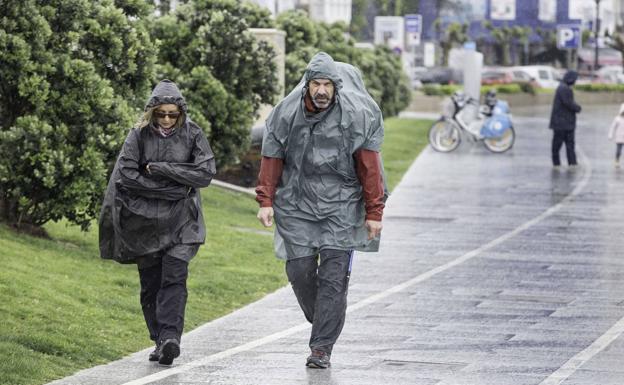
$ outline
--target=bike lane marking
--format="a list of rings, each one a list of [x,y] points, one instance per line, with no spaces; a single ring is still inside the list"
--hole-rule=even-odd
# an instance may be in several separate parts
[[[543,380],[539,385],[559,385],[573,374],[581,367],[589,361],[595,356],[607,347],[624,333],[624,317],[622,317],[610,328],[586,348],[575,355],[567,361],[558,369]],[[580,150],[579,152],[585,160],[585,163],[589,164],[588,160]]]
[[[578,369],[603,350],[620,336],[624,331],[624,317],[618,321],[608,330],[591,344],[591,345],[575,355],[561,366],[561,367],[546,378],[538,385],[559,385],[570,376]]]
[[[550,207],[539,215],[497,238],[455,259],[421,274],[409,280],[366,298],[348,307],[346,312],[349,313],[381,300],[389,296],[402,291],[411,286],[424,281],[471,259],[483,252],[497,246],[555,213],[579,194],[585,188],[592,174],[590,162],[581,149],[577,146],[580,158],[584,160],[581,164],[584,172],[581,180],[571,193],[564,198],[558,203]],[[178,374],[183,373],[195,368],[207,365],[212,362],[235,355],[278,340],[307,329],[312,326],[306,322],[232,348],[168,369],[121,384],[124,385],[145,385]],[[601,344],[600,350],[592,350],[575,361],[576,365],[565,370],[566,376],[561,381],[569,376],[579,367],[608,345]],[[616,329],[617,335],[608,342],[610,343],[624,331],[624,318],[617,323],[622,323],[621,327]],[[555,385],[561,382],[543,383],[539,385]],[[566,367],[567,363],[563,367],[549,376],[551,377]],[[571,358],[570,362],[584,351]]]

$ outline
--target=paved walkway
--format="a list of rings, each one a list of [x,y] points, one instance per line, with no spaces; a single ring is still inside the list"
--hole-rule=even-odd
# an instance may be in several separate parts
[[[619,107],[607,106],[582,113],[578,133],[582,166],[575,170],[552,171],[549,158],[550,132],[546,127],[547,109],[514,111],[518,139],[512,151],[502,155],[490,154],[482,145],[463,142],[456,153],[440,154],[428,149],[417,159],[388,202],[381,252],[355,255],[346,326],[334,350],[331,370],[312,370],[304,368],[309,330],[289,288],[284,288],[251,305],[184,335],[182,355],[169,370],[147,361],[148,349],[111,364],[88,369],[53,385],[231,384],[429,385],[583,384],[618,385],[624,384],[624,236],[624,170],[615,170],[612,161],[613,145],[606,140],[607,126]]]

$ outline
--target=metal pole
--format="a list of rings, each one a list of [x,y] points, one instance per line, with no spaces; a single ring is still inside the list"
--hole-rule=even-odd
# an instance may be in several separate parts
[[[599,31],[600,25],[599,27],[600,22],[599,15],[599,8],[600,0],[595,0],[596,4],[595,30],[595,52],[594,69],[593,67],[594,72],[598,70],[599,46],[598,48],[598,45]]]

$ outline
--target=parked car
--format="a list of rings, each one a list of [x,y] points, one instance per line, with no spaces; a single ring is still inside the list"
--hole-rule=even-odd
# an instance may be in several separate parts
[[[522,82],[530,82],[535,80],[526,72],[518,69],[511,68],[509,71],[510,71],[511,77],[513,82],[521,83]]]
[[[559,84],[561,77],[555,68],[551,66],[543,65],[532,65],[528,66],[522,66],[512,67],[512,70],[522,71],[529,75],[538,85],[540,87],[545,88],[552,89],[556,88]]]
[[[506,84],[514,83],[518,84],[527,83],[531,83],[535,87],[539,87],[536,81],[526,72],[517,68],[511,67],[485,67],[482,71],[482,78],[481,82],[483,85]]]
[[[481,73],[481,85],[508,84],[513,82],[513,78],[512,74],[510,70],[504,67],[485,67]]]
[[[413,70],[412,74],[411,79],[412,88],[417,89],[421,88],[423,84],[421,80],[423,76],[425,76],[428,70],[428,68],[424,67],[414,67]]]
[[[624,83],[624,73],[623,66],[613,65],[601,67],[596,73],[596,76],[594,82],[598,83],[613,84],[620,84]]]
[[[461,83],[463,78],[461,71],[455,70],[451,68],[445,67],[432,67],[425,72],[421,74],[420,81],[423,84],[428,84],[435,83],[444,85]]]

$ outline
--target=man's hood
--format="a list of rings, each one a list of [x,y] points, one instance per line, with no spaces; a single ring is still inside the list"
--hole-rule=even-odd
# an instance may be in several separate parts
[[[181,111],[186,112],[187,110],[187,105],[185,100],[176,84],[170,80],[164,79],[155,86],[145,107],[146,112],[149,109],[162,104],[174,104],[178,106]]]
[[[578,74],[576,71],[570,70],[566,72],[563,78],[563,82],[569,85],[573,85],[576,81],[578,78]]]
[[[342,80],[340,77],[336,64],[331,56],[324,52],[320,52],[315,54],[308,64],[304,76],[306,86],[312,79],[328,79],[332,81],[336,90],[342,89]]]

